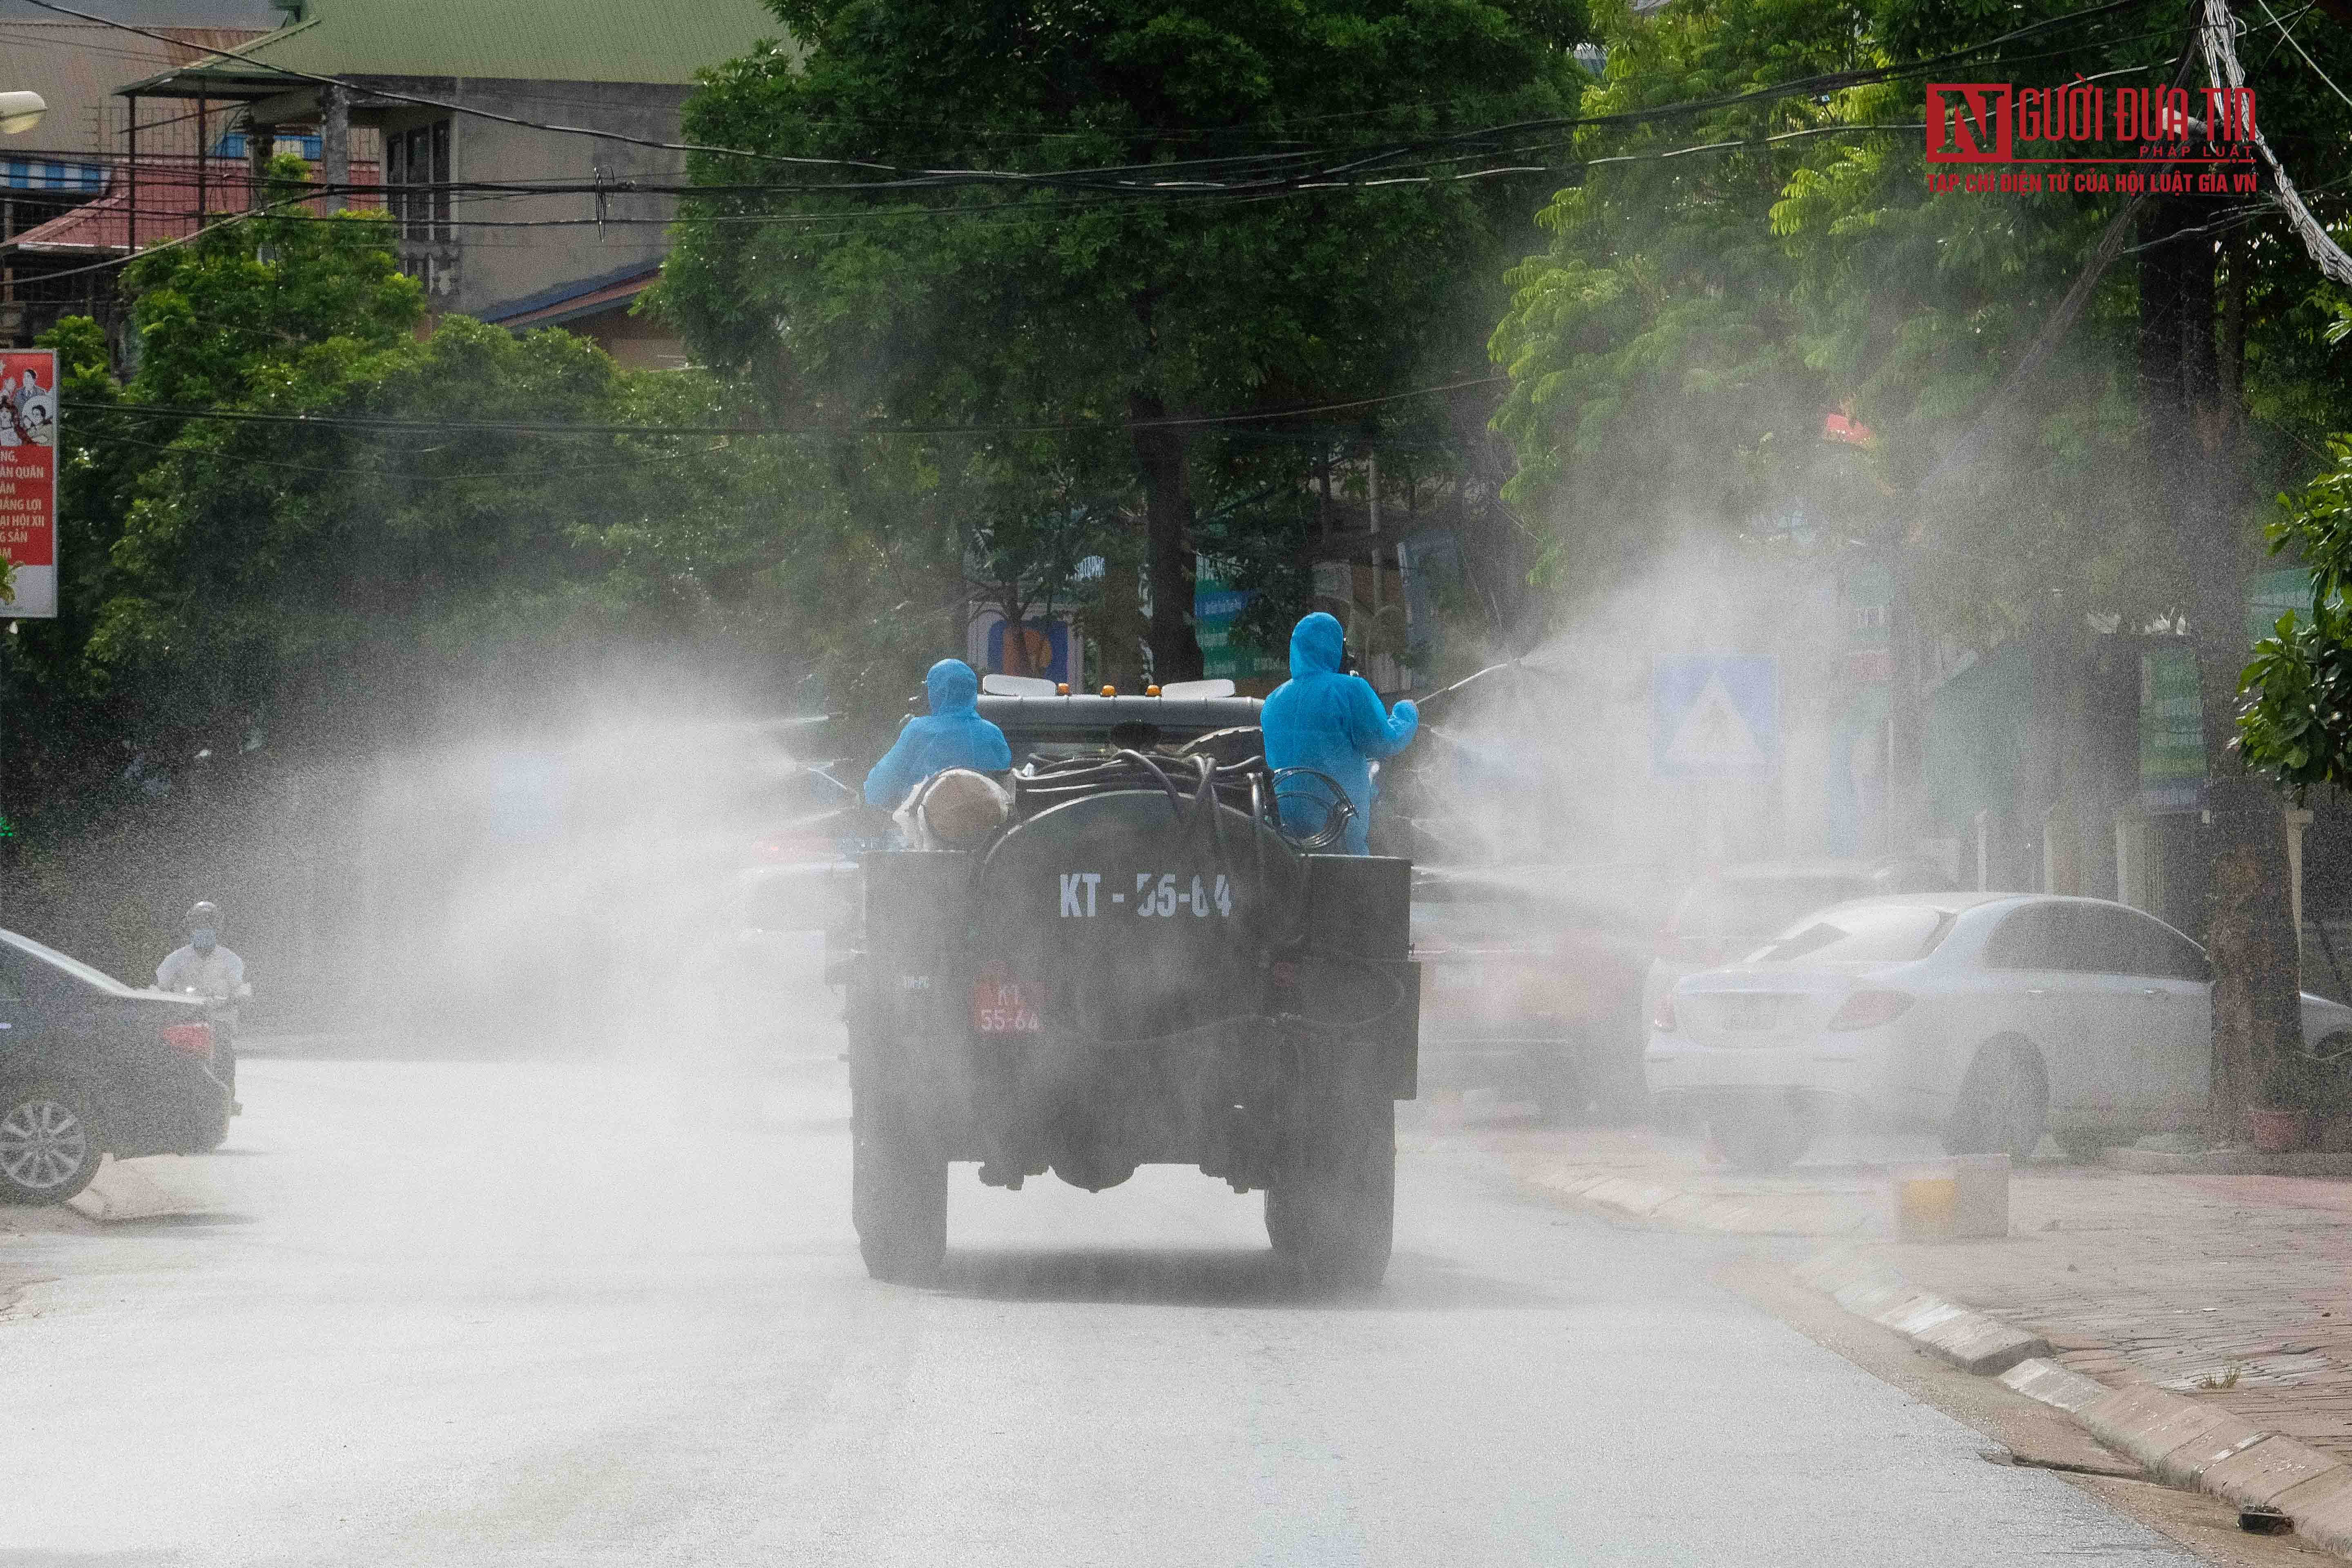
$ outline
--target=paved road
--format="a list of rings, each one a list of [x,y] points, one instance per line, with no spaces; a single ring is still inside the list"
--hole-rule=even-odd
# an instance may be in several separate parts
[[[1615,1228],[1523,1200],[1476,1154],[1425,1146],[1403,1161],[1399,1254],[1386,1290],[1357,1303],[1299,1299],[1270,1269],[1255,1199],[1167,1169],[1095,1197],[1046,1180],[1012,1195],[958,1176],[950,1283],[921,1292],[868,1283],[845,1220],[845,1103],[828,1059],[763,1089],[543,1065],[248,1061],[237,1137],[194,1173],[218,1191],[218,1215],[0,1241],[0,1265],[47,1274],[0,1322],[0,1568],[33,1563],[1224,1564],[2152,1564],[2189,1559],[2053,1474],[1984,1464],[1984,1437],[1899,1394],[1707,1281],[1724,1245]]]

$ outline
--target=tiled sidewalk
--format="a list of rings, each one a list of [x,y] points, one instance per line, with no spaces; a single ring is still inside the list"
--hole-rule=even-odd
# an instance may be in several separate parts
[[[1937,1157],[1934,1140],[1902,1136],[1835,1140],[1785,1174],[1747,1176],[1705,1160],[1696,1140],[1661,1139],[1635,1130],[1549,1130],[1506,1120],[1465,1126],[1432,1118],[1421,1137],[1468,1136],[1536,1188],[1610,1213],[1632,1208],[1651,1222],[1689,1228],[1765,1230],[1851,1246],[1920,1288],[2043,1333],[2066,1366],[2109,1384],[2153,1383],[2222,1405],[2249,1422],[2352,1460],[2352,1181],[2283,1177],[2141,1174],[2102,1166],[2037,1163],[2018,1169],[2011,1181],[2011,1234],[2006,1239],[1928,1245],[1885,1240],[1885,1164]],[[1725,1226],[1707,1222],[1729,1202],[1768,1217],[1760,1226]],[[1614,1188],[1577,1195],[1597,1173],[1619,1179]]]
[[[2110,1384],[2154,1383],[2224,1406],[2249,1422],[2352,1460],[2352,1182],[2258,1176],[2142,1175],[2095,1167],[2034,1167],[2018,1173],[2011,1184],[2012,1236],[2001,1241],[1928,1245],[1867,1242],[1864,1249],[1916,1285],[2044,1333],[2066,1366]]]

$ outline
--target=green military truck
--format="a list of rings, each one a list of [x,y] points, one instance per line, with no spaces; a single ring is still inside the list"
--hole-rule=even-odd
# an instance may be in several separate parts
[[[869,1273],[887,1281],[924,1282],[942,1268],[950,1166],[976,1163],[982,1183],[1011,1189],[1048,1172],[1089,1191],[1118,1185],[1146,1163],[1193,1165],[1240,1193],[1263,1192],[1271,1246],[1307,1280],[1333,1288],[1377,1284],[1391,1250],[1395,1102],[1416,1095],[1419,982],[1409,943],[1410,862],[1326,853],[1345,828],[1344,805],[1305,839],[1281,828],[1276,799],[1328,784],[1265,766],[1256,702],[1215,681],[1145,696],[1059,694],[1039,683],[1010,694],[1002,677],[990,679],[979,711],[1006,731],[1016,766],[1000,819],[943,845],[921,829],[919,803],[904,812],[917,847],[863,854],[845,963],[854,1125],[854,1218]]]

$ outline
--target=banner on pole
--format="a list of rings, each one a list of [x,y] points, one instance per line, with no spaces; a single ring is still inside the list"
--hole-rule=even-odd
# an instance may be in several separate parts
[[[52,618],[58,615],[57,493],[58,393],[56,354],[51,350],[0,350],[0,554],[13,570],[13,584],[0,583],[0,619]]]

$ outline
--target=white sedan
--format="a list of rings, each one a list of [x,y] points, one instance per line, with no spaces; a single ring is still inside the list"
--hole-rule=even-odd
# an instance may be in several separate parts
[[[1792,1162],[1822,1125],[1839,1117],[1868,1125],[1942,1127],[1950,1152],[2030,1154],[2046,1129],[2073,1148],[2095,1146],[2105,1135],[2195,1127],[2208,1112],[2210,1051],[2209,972],[2204,950],[2166,924],[2129,906],[2090,899],[1996,893],[1917,893],[1856,900],[1806,916],[1738,964],[1685,977],[1658,1004],[1645,1053],[1646,1074],[1661,1121],[1706,1120],[1726,1156],[1747,1168],[1775,1168]],[[2305,993],[2301,998],[2304,1037],[2313,1044],[2352,1034],[2352,1008]]]

